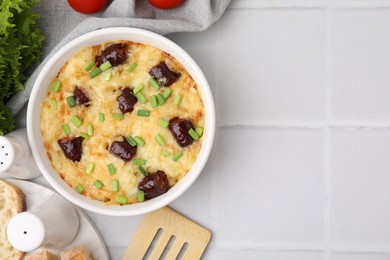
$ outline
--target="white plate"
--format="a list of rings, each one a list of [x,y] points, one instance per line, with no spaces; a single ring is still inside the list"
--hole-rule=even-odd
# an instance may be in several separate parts
[[[53,248],[46,248],[55,254],[60,255],[61,251],[74,247],[78,245],[83,245],[92,252],[95,260],[108,260],[110,259],[104,242],[97,229],[92,222],[88,217],[82,210],[77,207],[73,205],[78,213],[80,221],[80,225],[79,230],[75,238],[72,243],[65,247],[61,250]],[[51,190],[40,185],[30,182],[12,179],[7,179],[7,181],[19,187],[23,191],[26,196],[26,202],[27,210],[32,209],[40,204],[44,201],[52,196],[57,196],[62,197]],[[43,249],[38,249],[37,250],[27,253],[27,255],[41,251]]]

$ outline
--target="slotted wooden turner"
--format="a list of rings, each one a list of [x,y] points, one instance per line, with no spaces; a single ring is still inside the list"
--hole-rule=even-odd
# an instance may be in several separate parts
[[[166,260],[176,259],[177,258],[185,243],[188,243],[188,247],[186,248],[182,259],[200,259],[209,242],[211,236],[211,232],[174,211],[166,207],[145,215],[141,223],[123,257],[122,260],[138,260],[145,259],[147,252],[150,253],[148,259],[160,259],[163,252]],[[154,248],[149,248],[155,238],[156,234],[162,232]],[[173,239],[171,237],[175,238],[170,248],[167,247],[168,242]],[[169,250],[167,253],[163,251]]]

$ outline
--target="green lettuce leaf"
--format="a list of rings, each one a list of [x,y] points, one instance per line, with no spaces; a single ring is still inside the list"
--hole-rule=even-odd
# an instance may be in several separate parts
[[[26,81],[27,77],[26,73],[28,68],[35,64],[39,63],[41,59],[44,36],[35,21],[40,17],[31,8],[40,0],[0,0],[0,135],[4,135],[14,129],[14,123],[12,117],[11,109],[5,106],[8,99],[15,93],[24,89],[23,83]]]

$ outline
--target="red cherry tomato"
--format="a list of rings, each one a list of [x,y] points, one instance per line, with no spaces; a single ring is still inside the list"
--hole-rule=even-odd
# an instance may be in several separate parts
[[[174,8],[180,5],[184,0],[148,0],[150,4],[151,4],[156,7],[162,9],[169,9]]]
[[[87,14],[91,14],[96,13],[103,9],[107,4],[108,0],[68,0],[69,5],[76,11],[82,13]]]

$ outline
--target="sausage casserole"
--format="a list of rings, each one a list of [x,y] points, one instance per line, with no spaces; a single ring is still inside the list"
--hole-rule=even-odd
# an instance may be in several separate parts
[[[202,145],[205,119],[203,102],[199,88],[185,68],[173,57],[158,48],[145,44],[128,41],[115,41],[82,48],[68,60],[51,83],[42,106],[40,123],[45,149],[53,167],[64,181],[78,192],[92,199],[102,201],[108,205],[115,204],[130,204],[154,198],[166,192],[189,172],[196,160]]]

